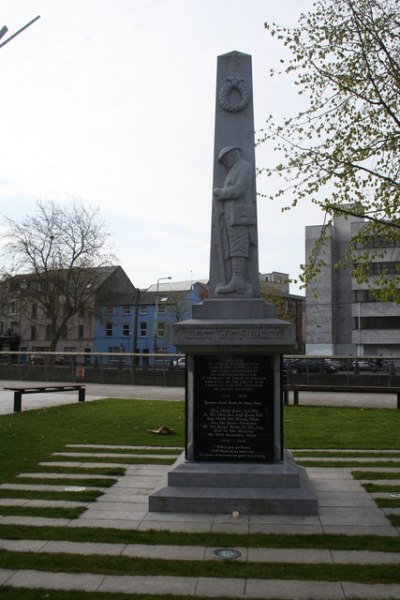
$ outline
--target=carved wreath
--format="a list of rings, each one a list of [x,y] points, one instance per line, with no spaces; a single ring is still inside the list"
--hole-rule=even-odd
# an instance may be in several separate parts
[[[220,89],[218,99],[219,99],[219,103],[222,109],[229,112],[239,112],[245,108],[249,102],[250,97],[245,78],[233,77],[227,77]],[[237,90],[240,95],[240,100],[238,103],[234,104],[229,101],[229,95],[232,90]]]

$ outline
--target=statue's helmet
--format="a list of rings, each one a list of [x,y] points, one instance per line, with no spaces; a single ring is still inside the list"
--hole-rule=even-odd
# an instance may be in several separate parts
[[[239,146],[231,145],[232,146],[227,146],[220,150],[218,157],[218,162],[221,162],[224,156],[231,151],[236,149],[240,151],[240,147]]]

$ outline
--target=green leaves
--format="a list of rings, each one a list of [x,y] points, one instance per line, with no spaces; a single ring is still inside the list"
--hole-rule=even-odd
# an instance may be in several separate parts
[[[399,219],[400,181],[400,6],[396,0],[319,0],[309,14],[301,16],[297,28],[291,29],[273,24],[266,29],[278,39],[282,37],[293,56],[284,63],[282,74],[295,74],[298,91],[308,99],[308,108],[276,125],[276,119],[268,119],[260,143],[270,144],[286,160],[268,171],[267,175],[278,174],[287,185],[276,192],[277,197],[284,191],[290,205],[307,198],[324,208],[327,201],[331,204],[330,215],[340,214],[344,204],[357,201],[363,208],[360,214],[373,217],[391,227]]]

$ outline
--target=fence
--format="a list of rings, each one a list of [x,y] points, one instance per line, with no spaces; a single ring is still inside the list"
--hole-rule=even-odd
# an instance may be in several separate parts
[[[182,365],[181,354],[150,354],[146,355],[126,353],[71,353],[37,352],[30,354],[19,352],[0,352],[0,379],[26,381],[48,381],[79,382],[113,384],[128,384],[171,386],[183,386],[185,379],[185,370]]]

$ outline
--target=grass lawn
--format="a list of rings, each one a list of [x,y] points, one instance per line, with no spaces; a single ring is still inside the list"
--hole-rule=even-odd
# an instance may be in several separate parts
[[[130,448],[114,448],[116,463],[171,463],[184,445],[184,402],[109,399],[0,416],[0,483],[46,483],[46,479],[16,478],[19,473],[46,472],[76,474],[77,479],[68,479],[68,484],[89,487],[73,495],[73,500],[93,501],[100,492],[89,489],[93,486],[103,487],[112,482],[110,478],[124,472],[123,467],[90,467],[90,461],[103,461],[94,454],[109,452],[100,446],[126,446]],[[109,557],[1,551],[0,558],[2,568],[121,574],[234,577],[245,577],[261,579],[298,579],[398,583],[398,565],[355,565],[291,564],[289,570],[287,565],[239,562],[154,560],[124,557]],[[333,457],[339,462],[343,458],[373,460],[377,450],[385,450],[384,459],[399,464],[400,456],[392,451],[399,450],[400,410],[286,406],[284,410],[285,447],[302,450],[326,450],[315,453],[315,457]],[[400,552],[400,537],[333,535],[291,535],[169,532],[116,529],[0,524],[0,537],[12,539],[60,540],[125,543],[193,545],[233,547],[309,548]],[[59,600],[111,598],[108,594],[91,594],[34,590],[21,590],[1,587],[0,598],[30,600],[49,597]],[[42,461],[64,460],[64,456],[54,457],[53,452],[92,452],[93,456],[84,458],[86,467],[38,466]],[[0,498],[23,498],[27,494],[36,499],[49,498],[49,492],[31,492],[2,490]],[[77,517],[81,509],[37,509],[37,514]],[[148,431],[166,425],[176,431],[171,435],[155,435]],[[389,475],[380,487],[374,484],[377,491],[390,491],[396,486],[391,486]],[[23,509],[2,507],[0,514],[23,513]],[[294,452],[297,460],[310,460],[310,452]],[[59,482],[62,487],[66,482],[58,477],[47,481],[52,484]],[[390,506],[398,506],[398,500],[390,498]],[[63,490],[64,499],[72,499],[69,492]],[[112,595],[113,600],[130,595]],[[136,596],[148,600],[157,596]],[[327,452],[330,448],[347,452]],[[370,479],[380,479],[374,471]],[[53,492],[51,498],[56,499],[59,493]],[[347,466],[357,469],[351,461]],[[139,457],[149,453],[151,457]]]
[[[0,482],[12,482],[18,473],[35,471],[39,462],[49,460],[52,453],[64,451],[67,444],[91,444],[184,447],[184,402],[112,399],[65,405],[46,409],[28,411],[0,416]],[[300,448],[381,449],[392,450],[399,449],[400,411],[385,409],[372,409],[287,406],[284,411],[285,446],[292,449]],[[165,424],[176,431],[171,435],[156,435],[147,431]],[[154,462],[165,462],[155,456]],[[142,462],[152,462],[150,458]]]

